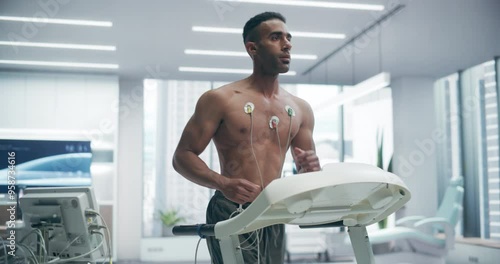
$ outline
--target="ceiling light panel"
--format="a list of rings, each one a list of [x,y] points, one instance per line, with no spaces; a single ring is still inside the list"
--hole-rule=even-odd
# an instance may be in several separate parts
[[[280,5],[292,6],[309,7],[326,8],[343,9],[360,10],[377,11],[382,11],[386,8],[382,5],[365,4],[357,3],[332,2],[324,1],[311,1],[289,0],[213,0],[219,2],[227,2],[248,3],[257,4]]]
[[[194,67],[186,67],[182,66],[177,69],[182,72],[193,72],[214,73],[221,73],[242,74],[252,74],[254,70],[248,69],[243,69],[223,68],[214,68]],[[295,76],[297,72],[293,71],[288,71],[287,73],[279,74],[282,75],[291,76]]]
[[[312,32],[308,32],[290,31],[291,35],[294,37],[316,38],[333,39],[343,39],[347,38],[345,34],[328,33]],[[241,34],[243,33],[243,29],[235,28],[210,27],[197,26],[193,26],[191,31],[199,32],[218,33]]]
[[[316,38],[333,39],[345,39],[347,35],[343,34],[326,33],[308,32],[299,32],[295,31],[290,33],[293,35],[291,36],[296,37]]]
[[[245,52],[229,51],[207,50],[186,49],[184,54],[195,55],[201,55],[222,56],[243,57],[248,57],[249,55]],[[302,54],[295,54],[291,54],[292,59],[314,60],[318,59],[317,58],[317,55]]]
[[[114,64],[91,63],[85,63],[65,62],[43,61],[39,61],[17,60],[0,60],[0,64],[15,65],[37,66],[58,67],[84,68],[103,69],[118,69],[120,65]]]
[[[26,17],[4,16],[0,16],[0,21],[24,22],[39,23],[57,24],[70,25],[83,26],[106,27],[112,27],[113,23],[109,21],[103,21],[85,20],[63,19],[46,18],[36,17]]]
[[[0,45],[7,46],[33,47],[42,48],[48,48],[71,49],[91,50],[108,51],[116,51],[116,46],[98,45],[77,44],[59,43],[52,43],[32,42],[28,42],[8,41],[0,41]]]

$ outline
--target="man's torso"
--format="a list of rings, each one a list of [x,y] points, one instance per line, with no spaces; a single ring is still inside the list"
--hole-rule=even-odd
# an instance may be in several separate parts
[[[221,88],[228,103],[224,106],[224,115],[214,137],[214,141],[218,151],[221,165],[221,174],[227,177],[236,178],[243,178],[261,186],[259,167],[262,175],[264,187],[270,182],[280,176],[280,170],[290,142],[298,132],[301,124],[302,114],[294,97],[284,90],[272,98],[267,98],[251,90],[230,86]],[[270,128],[270,120],[274,115],[280,119],[276,128]],[[247,103],[251,103],[255,106],[251,114],[245,113],[244,107]],[[293,109],[294,115],[290,116],[285,107],[289,106]],[[250,139],[252,133],[252,141]]]

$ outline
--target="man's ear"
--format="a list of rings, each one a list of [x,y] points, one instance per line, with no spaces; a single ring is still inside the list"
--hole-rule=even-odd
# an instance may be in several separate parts
[[[247,52],[253,59],[256,54],[257,52],[257,46],[255,42],[248,41],[245,45]]]

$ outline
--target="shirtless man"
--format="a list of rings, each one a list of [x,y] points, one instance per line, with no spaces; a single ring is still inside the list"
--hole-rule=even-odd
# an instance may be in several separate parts
[[[315,117],[309,104],[279,87],[278,74],[288,72],[290,63],[291,36],[286,26],[284,17],[280,13],[266,12],[253,17],[245,24],[243,38],[246,50],[253,61],[253,74],[244,79],[207,92],[200,97],[193,115],[186,125],[173,158],[173,166],[179,173],[192,182],[216,190],[207,208],[207,222],[212,224],[227,219],[235,214],[239,208],[246,208],[270,182],[280,177],[285,155],[289,147],[293,148],[292,154],[299,172],[308,172],[321,170],[312,137]],[[257,234],[250,233],[240,236],[245,263],[283,263],[284,249],[284,228],[282,224],[265,228]],[[210,169],[199,157],[212,138],[217,149],[221,167],[221,174]],[[218,241],[214,237],[206,239],[213,263],[223,263]]]

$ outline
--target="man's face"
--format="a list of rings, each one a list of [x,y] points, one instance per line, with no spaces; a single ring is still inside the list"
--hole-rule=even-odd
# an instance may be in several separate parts
[[[291,46],[291,36],[287,29],[286,24],[278,19],[273,19],[261,23],[257,28],[260,38],[256,43],[257,50],[254,58],[261,68],[263,72],[273,74],[284,73],[288,72],[291,60],[290,54]]]

